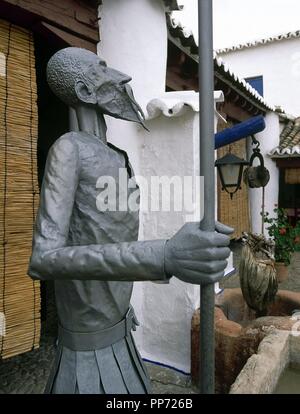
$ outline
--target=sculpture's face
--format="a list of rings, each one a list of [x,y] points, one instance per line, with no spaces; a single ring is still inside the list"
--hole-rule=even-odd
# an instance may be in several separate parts
[[[105,62],[99,59],[85,74],[84,78],[86,79],[85,86],[89,93],[89,102],[97,105],[98,110],[102,113],[118,118],[130,121],[138,122],[144,126],[144,115],[142,110],[136,101],[133,94],[132,89],[127,83],[131,81],[131,77],[107,66]]]

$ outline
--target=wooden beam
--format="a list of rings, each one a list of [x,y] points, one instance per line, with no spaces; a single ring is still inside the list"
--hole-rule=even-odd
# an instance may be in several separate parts
[[[222,90],[223,91],[228,85],[229,82],[230,84],[230,88],[232,89],[233,93],[238,95],[240,99],[239,103],[240,102],[245,100],[249,105],[250,109],[252,105],[253,106],[255,107],[255,111],[251,110],[251,115],[261,114],[265,114],[267,110],[263,108],[263,106],[257,102],[255,102],[255,98],[249,97],[251,96],[248,97],[245,92],[239,91],[238,87],[227,80],[221,74],[216,71],[215,72],[215,76],[217,79],[217,84],[216,89]]]
[[[40,22],[39,24],[35,26],[35,31],[41,34],[47,36],[49,40],[53,35],[53,41],[57,43],[60,39],[61,43],[61,47],[73,46],[83,48],[90,50],[95,53],[97,52],[97,45],[94,43],[73,35],[67,32],[49,24],[44,22]]]
[[[171,89],[175,91],[188,90],[193,90],[197,91],[198,89],[198,80],[195,78],[184,78],[178,71],[179,68],[173,67],[175,68],[168,68],[168,69],[166,77],[166,86]]]
[[[0,15],[5,18],[8,17],[10,21],[19,20],[24,20],[25,24],[36,24],[41,20],[52,25],[91,42],[96,44],[99,40],[98,19],[98,12],[97,8],[86,1],[74,0],[0,0]]]
[[[223,103],[222,111],[225,113],[231,118],[237,121],[242,122],[250,118],[251,116],[248,112],[244,110],[239,106],[235,105],[232,103],[228,101],[225,101],[224,105]]]
[[[273,161],[277,161],[276,162],[277,167],[282,168],[300,168],[300,157],[296,157],[292,158],[293,157],[288,158],[288,157],[286,158],[273,158]]]

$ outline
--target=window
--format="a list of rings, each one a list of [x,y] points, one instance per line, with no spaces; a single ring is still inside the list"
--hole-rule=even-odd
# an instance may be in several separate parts
[[[257,76],[255,77],[245,78],[246,81],[262,96],[264,96],[263,85],[263,76]]]

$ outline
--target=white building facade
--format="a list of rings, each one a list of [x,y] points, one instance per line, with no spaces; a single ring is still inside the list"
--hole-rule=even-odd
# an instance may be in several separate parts
[[[264,155],[266,164],[270,171],[270,181],[266,189],[265,200],[265,210],[272,214],[274,207],[280,202],[279,191],[279,181],[279,169],[274,159],[269,158],[274,149],[278,147],[281,133],[289,119],[293,122],[294,117],[299,117],[300,111],[300,103],[298,96],[300,85],[300,31],[298,30],[267,38],[218,50],[217,55],[239,76],[250,82],[258,80],[258,85],[263,91],[264,99],[270,104],[284,110],[287,115],[279,115],[273,112],[266,116],[267,129],[257,136],[261,143],[262,154]],[[249,189],[252,217],[252,231],[258,231],[260,219],[255,208],[259,203],[257,191]]]
[[[298,117],[300,113],[300,102],[298,96],[300,85],[300,32],[296,31],[278,36],[228,48],[218,50],[217,53],[232,70],[239,76],[246,79],[262,76],[263,90],[264,97],[269,104],[282,107],[287,113]]]

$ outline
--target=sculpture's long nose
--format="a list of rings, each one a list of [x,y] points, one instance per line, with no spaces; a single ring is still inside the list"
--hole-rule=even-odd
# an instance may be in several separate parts
[[[113,69],[110,68],[111,75],[114,80],[116,80],[116,82],[122,85],[127,83],[131,81],[132,79],[131,77],[117,70]]]

